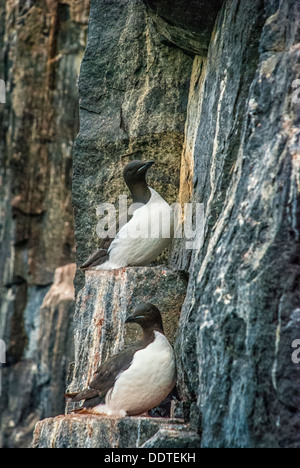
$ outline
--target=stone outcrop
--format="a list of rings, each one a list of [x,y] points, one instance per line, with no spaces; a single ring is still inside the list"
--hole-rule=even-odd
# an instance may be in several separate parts
[[[184,0],[177,0],[171,4],[168,0],[143,0],[152,19],[159,33],[168,41],[172,44],[180,48],[189,54],[194,55],[206,56],[207,54],[216,18],[222,4],[223,0],[192,0],[188,1]]]
[[[169,256],[172,269],[155,266],[144,269],[128,269],[113,273],[93,272],[76,276],[77,300],[75,319],[75,361],[69,372],[68,390],[77,390],[79,384],[85,385],[96,366],[109,355],[118,351],[135,333],[125,336],[123,323],[126,314],[137,299],[163,301],[167,325],[173,338],[186,285],[180,271],[189,272],[187,291],[175,342],[178,371],[178,386],[186,421],[127,418],[116,420],[70,415],[47,419],[36,426],[33,447],[228,447],[300,447],[299,424],[299,366],[292,362],[292,341],[300,338],[299,315],[299,104],[293,83],[299,76],[299,35],[300,6],[298,0],[206,1],[176,0],[170,9],[166,0],[92,0],[89,35],[80,75],[80,132],[76,142],[73,190],[78,263],[84,261],[96,246],[97,205],[102,202],[117,202],[117,195],[124,192],[122,169],[127,161],[137,158],[157,160],[148,181],[169,201],[203,203],[205,208],[204,239],[202,248],[187,252],[182,242],[176,241]],[[20,327],[21,308],[15,311],[14,325],[22,338],[15,345],[15,355],[19,356],[26,339],[25,326]],[[13,271],[9,243],[3,271]],[[21,302],[27,290],[21,281],[17,291]],[[18,271],[22,271],[22,258],[16,254]],[[23,208],[22,197],[14,202]],[[10,239],[6,227],[4,241]]]
[[[69,383],[68,392],[71,393],[86,388],[98,366],[108,358],[138,339],[141,333],[140,327],[136,325],[127,325],[125,330],[125,319],[132,314],[134,307],[142,302],[150,302],[157,306],[162,314],[166,336],[174,344],[181,308],[185,298],[187,283],[185,277],[166,268],[154,267],[152,268],[128,268],[111,272],[105,271],[95,271],[87,272],[85,286],[78,295],[74,318],[75,362],[69,377]],[[72,405],[67,409],[73,409]]]
[[[1,413],[1,446],[15,448],[28,447],[32,439],[32,433],[36,422],[47,416],[61,414],[64,410],[65,402],[63,397],[69,366],[74,357],[73,340],[74,289],[73,282],[76,265],[72,264],[57,269],[53,286],[49,288],[42,288],[38,291],[32,290],[23,316],[24,320],[25,331],[28,341],[22,360],[13,365],[4,366],[2,378]],[[7,359],[10,357],[8,348]]]
[[[142,302],[150,302],[158,306],[162,314],[166,336],[174,345],[182,305],[185,299],[187,284],[187,279],[185,274],[171,270],[166,267],[127,268],[114,271],[87,271],[85,275],[85,285],[77,296],[74,318],[75,361],[69,368],[67,391],[71,393],[86,388],[98,366],[108,358],[139,338],[141,331],[139,326],[133,324],[125,326],[125,318],[131,314],[135,306]],[[169,447],[199,447],[200,438],[183,420],[151,418],[117,420],[88,416],[67,415],[48,419],[37,424],[32,448],[93,447],[143,447],[161,447],[161,443],[166,440]],[[48,307],[64,294],[68,297],[66,290],[59,282],[54,284],[44,301],[44,307]],[[156,416],[178,414],[171,409],[171,400],[175,402],[178,395],[175,391],[157,408],[151,413]],[[50,356],[45,351],[39,360],[45,367]],[[54,394],[59,402],[64,392],[59,385]],[[52,342],[44,332],[41,346]],[[69,402],[66,408],[67,413],[79,406]],[[50,370],[49,377],[54,375],[61,366],[55,366]],[[56,277],[58,281],[62,272],[58,271]],[[61,332],[61,328],[57,326],[56,333]],[[167,437],[170,432],[173,438]],[[52,309],[44,311],[48,314]],[[56,321],[62,325],[62,320]],[[181,409],[179,413],[183,418]]]
[[[180,421],[156,418],[130,418],[116,419],[102,418],[101,420],[96,416],[81,416],[70,415],[48,419],[37,424],[32,444],[32,448],[139,448],[200,448],[200,437],[194,432],[188,430],[187,426]]]
[[[128,193],[123,178],[123,167],[132,159],[155,160],[156,164],[149,173],[149,183],[171,203],[175,202],[177,197],[180,177],[180,162],[183,143],[192,59],[179,49],[166,47],[147,14],[143,2],[139,0],[131,1],[114,0],[114,1],[92,1],[91,8],[88,43],[83,61],[79,80],[80,102],[80,133],[76,141],[74,164],[73,196],[74,204],[77,253],[78,262],[82,264],[94,250],[99,242],[96,232],[96,228],[98,220],[96,212],[98,204],[105,202],[115,203],[118,209],[118,195]],[[77,276],[76,285],[83,286],[82,276]]]
[[[166,268],[155,267],[151,268],[126,268],[114,272],[100,271],[91,271],[86,273],[85,287],[78,294],[74,320],[75,354],[75,363],[70,367],[68,392],[74,392],[87,387],[97,367],[110,356],[115,354],[132,342],[137,340],[141,332],[136,324],[124,326],[126,317],[131,314],[134,307],[141,302],[150,302],[158,306],[161,310],[166,334],[170,341],[174,344],[181,309],[185,296],[187,283],[185,277]],[[85,448],[158,447],[165,439],[167,434],[172,433],[172,439],[168,442],[170,447],[199,447],[200,437],[181,420],[162,418],[128,418],[117,420],[92,416],[68,415],[42,421],[36,427],[32,448],[43,448],[81,447]],[[163,412],[170,413],[170,398],[162,408],[156,408],[157,415]],[[77,407],[73,403],[68,403],[67,412]]]
[[[80,65],[85,47],[89,7],[89,1],[66,0],[38,1],[10,1],[0,0],[0,79],[6,82],[6,104],[0,104],[0,336],[5,341],[7,348],[7,363],[3,373],[3,385],[0,406],[0,445],[12,447],[28,446],[35,420],[62,413],[64,403],[61,394],[65,385],[66,367],[72,358],[72,307],[74,303],[74,292],[67,298],[62,294],[60,305],[55,298],[53,303],[41,308],[43,302],[51,287],[56,269],[65,265],[63,285],[73,281],[74,271],[73,263],[75,259],[73,210],[71,200],[72,156],[74,140],[79,128],[77,82]]]
[[[204,247],[194,254],[187,297],[182,313],[177,344],[180,380],[179,386],[186,399],[195,401],[201,425],[203,447],[300,447],[299,430],[299,367],[292,362],[292,343],[300,335],[299,322],[299,118],[300,107],[293,98],[293,82],[299,75],[299,32],[300,6],[298,1],[256,1],[250,2],[225,2],[217,20],[205,67],[195,58],[194,72],[200,75],[198,94],[200,106],[194,140],[194,181],[193,200],[204,203],[206,213]]]
[[[299,333],[298,309],[299,305],[299,162],[299,137],[297,127],[299,107],[293,100],[293,82],[299,75],[299,33],[296,25],[299,20],[299,1],[281,2],[277,0],[242,2],[228,0],[222,3],[212,34],[207,56],[196,55],[192,66],[181,67],[181,73],[189,74],[190,87],[186,114],[185,139],[182,152],[180,200],[204,203],[206,215],[203,246],[199,251],[178,253],[178,245],[172,253],[173,266],[187,269],[190,263],[190,277],[186,301],[183,308],[176,348],[179,372],[179,389],[184,400],[191,403],[193,425],[202,435],[202,446],[251,447],[299,447],[299,368],[291,361],[292,343]],[[82,111],[83,129],[78,144],[90,143],[89,135],[99,128],[99,135],[106,135],[111,122],[99,107],[108,99],[104,96],[96,104],[92,98],[89,102],[90,116]],[[181,19],[175,17],[176,8],[170,9],[166,18],[163,14],[165,1],[146,2],[152,19],[154,14],[172,22],[178,32]],[[163,53],[181,55],[183,49],[190,52],[190,41],[185,46],[167,32],[160,44]],[[89,52],[101,37],[98,13],[93,9]],[[142,10],[138,1],[117,5],[124,21],[129,25],[128,7],[136,14]],[[86,85],[85,77],[91,67],[84,61],[83,68],[82,89],[84,103],[92,88]],[[161,20],[152,23],[147,19],[151,36],[164,31]],[[159,83],[159,65],[155,61],[151,68],[155,83]],[[159,117],[161,124],[169,121],[155,112],[157,105],[151,114],[151,124]],[[113,61],[101,70],[108,78]],[[143,30],[139,25],[140,41],[144,41]],[[95,161],[94,153],[87,148],[87,154]],[[120,18],[116,9],[110,18]],[[97,104],[98,117],[91,112]],[[179,47],[168,47],[166,40]],[[185,7],[192,2],[177,2]],[[164,99],[166,93],[161,91],[160,100]],[[128,42],[128,50],[134,50],[132,44]],[[140,111],[138,122],[144,122]],[[126,102],[126,93],[120,102]],[[107,96],[115,98],[113,91]],[[163,72],[168,73],[166,64]]]

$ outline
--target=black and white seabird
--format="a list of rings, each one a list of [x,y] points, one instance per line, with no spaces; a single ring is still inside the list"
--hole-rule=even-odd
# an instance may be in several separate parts
[[[164,334],[162,319],[159,309],[151,304],[141,304],[134,311],[133,315],[127,318],[126,323],[137,323],[142,327],[143,333],[142,339],[104,362],[97,370],[88,388],[79,393],[67,394],[65,396],[72,399],[72,403],[84,400],[83,406],[75,412],[84,414],[88,413],[114,417],[139,416],[144,414],[162,402],[174,388],[176,381],[176,367],[173,349]]]
[[[146,266],[153,262],[168,246],[173,236],[174,224],[174,212],[167,202],[153,189],[147,185],[146,178],[147,170],[154,164],[153,160],[148,162],[136,160],[129,163],[124,170],[124,179],[132,195],[134,203],[141,205],[135,210],[131,219],[119,231],[114,239],[109,241],[104,241],[104,248],[101,248],[90,257],[81,267],[82,270],[93,268],[97,270],[113,270],[128,266]],[[132,232],[139,233],[133,237]]]

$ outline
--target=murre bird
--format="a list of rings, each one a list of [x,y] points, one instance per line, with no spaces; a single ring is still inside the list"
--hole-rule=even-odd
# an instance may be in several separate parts
[[[143,415],[163,401],[174,388],[176,380],[176,369],[173,349],[164,334],[162,319],[159,309],[150,303],[143,303],[136,308],[132,316],[128,317],[125,323],[136,323],[141,326],[143,333],[142,339],[104,362],[97,370],[88,388],[79,393],[65,394],[66,398],[71,398],[73,403],[84,400],[83,407],[73,412],[84,414],[88,413],[114,417],[137,416]]]
[[[132,195],[134,204],[138,204],[131,219],[121,228],[114,239],[104,241],[103,247],[96,251],[81,267],[82,270],[93,268],[97,270],[113,270],[128,266],[146,266],[156,260],[156,259],[170,243],[174,229],[174,212],[167,202],[153,189],[147,185],[146,178],[147,170],[154,164],[153,160],[148,162],[136,160],[129,163],[124,170],[124,179]]]

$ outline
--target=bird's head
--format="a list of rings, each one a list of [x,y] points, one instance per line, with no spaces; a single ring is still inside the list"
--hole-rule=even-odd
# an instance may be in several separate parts
[[[129,188],[130,187],[141,184],[145,183],[145,177],[148,170],[155,162],[153,161],[144,161],[136,160],[131,162],[125,167],[123,175],[124,175],[124,179]]]
[[[140,325],[144,331],[159,331],[163,333],[163,326],[161,314],[158,308],[152,304],[148,303],[142,303],[135,308],[132,315],[126,319],[125,323],[136,323]]]

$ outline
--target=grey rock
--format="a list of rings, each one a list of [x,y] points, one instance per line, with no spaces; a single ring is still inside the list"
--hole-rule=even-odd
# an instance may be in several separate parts
[[[299,106],[292,99],[292,83],[299,75],[299,32],[300,6],[298,1],[283,2],[258,0],[251,2],[225,2],[217,21],[216,34],[211,41],[201,89],[200,112],[195,134],[194,160],[195,164],[193,200],[205,203],[206,213],[204,247],[194,253],[186,302],[183,308],[176,350],[179,364],[179,387],[189,401],[194,401],[194,419],[202,433],[202,447],[300,447],[299,382],[300,368],[291,361],[291,343],[300,335],[299,324],[294,318],[299,305]]]
[[[50,415],[57,415],[64,412],[65,401],[63,397],[68,367],[74,355],[73,344],[73,326],[74,292],[73,280],[75,271],[75,264],[57,269],[53,285],[50,289],[40,288],[38,294],[34,289],[30,291],[29,300],[24,315],[26,336],[28,337],[26,351],[22,360],[11,365],[11,356],[9,352],[7,356],[7,363],[2,372],[2,393],[0,403],[0,422],[1,446],[12,448],[27,448],[31,442],[34,425],[41,419]]]
[[[171,43],[179,47],[188,53],[202,56],[206,56],[207,54],[212,32],[215,24],[216,18],[222,4],[223,0],[212,0],[208,2],[207,0],[177,0],[171,3],[167,0],[143,0],[151,17],[156,25],[158,31]]]
[[[182,442],[187,435],[188,428],[179,421],[173,420],[153,418],[125,418],[121,419],[101,418],[94,416],[83,416],[69,415],[44,420],[36,425],[33,441],[31,447],[34,448],[141,448],[147,446],[144,444],[149,443],[149,447],[157,446],[154,438],[160,431],[168,433],[175,432],[177,440],[181,438],[181,448],[194,446],[198,447],[196,436],[191,440]],[[173,447],[169,439],[168,444],[167,448]]]
[[[99,201],[114,201],[114,195],[121,187],[120,173],[125,161],[138,155],[154,158],[152,149],[159,149],[165,161],[178,162],[174,156],[183,150],[179,200],[204,203],[206,211],[203,248],[186,254],[181,243],[174,243],[171,261],[175,268],[189,269],[190,279],[180,321],[176,349],[179,373],[179,389],[185,404],[190,405],[190,427],[201,434],[201,447],[299,447],[299,368],[291,360],[291,344],[299,335],[299,323],[296,318],[299,305],[299,195],[299,134],[299,106],[292,99],[292,82],[299,76],[298,43],[299,2],[292,0],[286,2],[255,0],[251,2],[226,1],[215,14],[217,18],[206,57],[196,56],[192,67],[191,59],[181,51],[191,51],[190,33],[193,26],[186,25],[186,31],[180,32],[181,27],[175,7],[167,12],[167,18],[172,20],[176,36],[171,37],[167,26],[160,20],[164,15],[161,2],[148,2],[155,25],[146,16],[141,2],[117,2],[109,8],[105,2],[92,5],[90,36],[80,79],[82,128],[78,139],[75,159],[74,190],[79,259],[84,260],[96,243],[96,238],[86,234],[86,225],[96,226],[95,205]],[[171,158],[166,152],[166,135],[182,135],[185,120],[185,143],[180,140]],[[143,444],[158,445],[164,440],[171,443],[171,435],[162,428],[159,435],[152,434]],[[171,192],[163,193],[170,202],[177,190],[171,183]],[[167,47],[166,37],[182,49]],[[181,1],[182,9],[191,3]],[[181,90],[174,99],[174,89]],[[165,103],[163,113],[159,102]],[[109,337],[104,346],[110,347]],[[164,91],[157,90],[157,82]],[[187,97],[187,81],[190,87]]]
[[[182,305],[185,298],[187,284],[184,277],[164,267],[157,266],[152,268],[128,268],[115,271],[87,271],[85,285],[78,295],[74,319],[75,365],[73,369],[73,378],[69,377],[71,381],[68,390],[69,394],[86,388],[98,366],[113,354],[117,353],[126,346],[140,338],[141,330],[138,325],[125,325],[126,318],[131,315],[135,306],[142,302],[151,302],[161,310],[166,335],[173,345],[175,339]],[[72,403],[68,409],[74,409]]]
[[[80,132],[76,142],[74,159],[73,194],[78,264],[82,264],[100,243],[95,230],[98,222],[96,211],[98,204],[107,202],[114,203],[118,209],[118,195],[129,193],[123,179],[123,169],[128,161],[135,159],[153,160],[157,163],[149,172],[148,183],[171,204],[176,201],[179,184],[180,160],[182,151],[192,59],[179,49],[166,47],[163,43],[163,38],[157,33],[142,1],[138,0],[113,0],[115,1],[93,0],[91,4],[88,44],[82,64],[79,82],[80,98]],[[83,278],[77,275],[76,282],[77,290],[83,286]]]
[[[188,426],[179,429],[173,428],[167,426],[167,427],[161,429],[150,439],[141,446],[141,448],[159,448],[168,449],[173,448],[177,449],[192,448],[201,448],[201,439],[199,435],[195,432],[189,430]]]
[[[80,81],[80,131],[76,144],[73,186],[78,262],[83,262],[96,246],[97,205],[102,202],[116,202],[116,197],[126,189],[122,180],[122,170],[128,159],[157,159],[157,169],[153,169],[149,181],[170,203],[179,195],[180,202],[194,201],[205,205],[204,245],[201,249],[186,253],[182,242],[175,241],[170,261],[174,268],[189,271],[190,276],[175,346],[179,374],[178,385],[183,401],[182,408],[189,408],[190,425],[167,420],[127,418],[116,420],[67,415],[37,423],[33,447],[198,447],[300,447],[299,381],[300,367],[292,362],[292,342],[300,337],[299,322],[299,106],[293,97],[293,81],[299,78],[300,5],[298,0],[267,0],[210,2],[178,0],[168,9],[164,0],[118,0],[114,1],[92,0],[88,47],[83,60]],[[136,300],[163,300],[169,332],[173,341],[179,313],[166,308],[168,302],[181,305],[185,287],[179,274],[157,267],[144,269],[130,269],[108,274],[88,273],[84,287],[84,275],[76,277],[78,295],[75,322],[75,360],[68,377],[70,391],[86,384],[96,365],[136,336],[134,330],[125,337],[123,324],[125,315]],[[9,214],[2,223],[3,253],[0,257],[5,285],[3,292],[5,314],[19,339],[12,348],[14,364],[19,366],[31,324],[36,324],[35,317],[26,306],[28,287],[35,287],[34,276],[46,289],[51,269],[40,270],[35,263],[28,275],[26,255],[34,259],[42,257],[43,248],[27,253],[28,216],[37,233],[45,204],[40,192],[35,194],[28,209],[27,193],[19,190],[20,174],[13,181],[11,171],[6,171],[1,211]],[[29,356],[23,371],[17,371],[10,382],[29,385],[22,397],[27,403],[35,367]],[[14,200],[14,207],[19,212],[15,231],[9,195],[11,184],[21,197]],[[22,406],[12,388],[10,406],[17,416],[21,414]],[[18,240],[15,266],[12,261],[11,241],[16,231]],[[17,119],[15,123],[17,150],[23,135]],[[19,84],[14,99],[20,104],[20,93],[23,88]],[[173,291],[179,286],[183,288],[179,300]],[[50,82],[57,75],[50,66]],[[21,306],[14,309],[15,296]],[[26,180],[31,180],[29,171],[25,171]]]
[[[0,79],[6,82],[6,104],[0,105],[0,338],[5,340],[7,351],[7,363],[3,370],[3,385],[0,406],[0,446],[19,447],[28,446],[35,422],[42,417],[53,416],[63,411],[64,403],[61,393],[65,385],[66,366],[73,357],[72,328],[72,309],[74,300],[55,305],[46,310],[40,308],[52,284],[57,267],[68,265],[75,260],[73,212],[71,198],[72,158],[73,143],[79,127],[78,110],[77,78],[85,44],[90,0],[79,1],[75,0],[38,2],[18,0],[13,2],[0,0]],[[44,333],[43,350],[39,348],[40,333]],[[56,322],[57,317],[65,319],[62,324]],[[56,391],[60,396],[58,401]]]
[[[86,271],[85,276],[85,287],[78,293],[74,318],[75,362],[70,366],[67,391],[72,393],[87,387],[97,367],[106,359],[139,338],[141,331],[137,325],[125,325],[125,318],[131,314],[135,306],[142,302],[150,302],[158,306],[162,314],[166,334],[172,344],[175,340],[180,313],[185,296],[187,283],[184,276],[163,266],[155,267],[127,268],[114,271]],[[139,447],[149,440],[149,446],[157,446],[159,440],[168,447],[191,447],[199,442],[197,434],[181,421],[155,418],[126,418],[119,420],[89,416],[75,415],[67,415],[52,419],[47,419],[37,424],[32,447],[37,448],[53,447],[58,448],[67,447],[71,448],[80,447],[88,448],[97,447],[105,448],[116,447]],[[66,409],[67,412],[81,405],[68,402]],[[163,407],[156,409],[156,415],[168,410]],[[169,432],[173,435],[168,442],[166,436]],[[151,438],[159,431],[158,440]],[[170,406],[170,398],[165,405]]]

